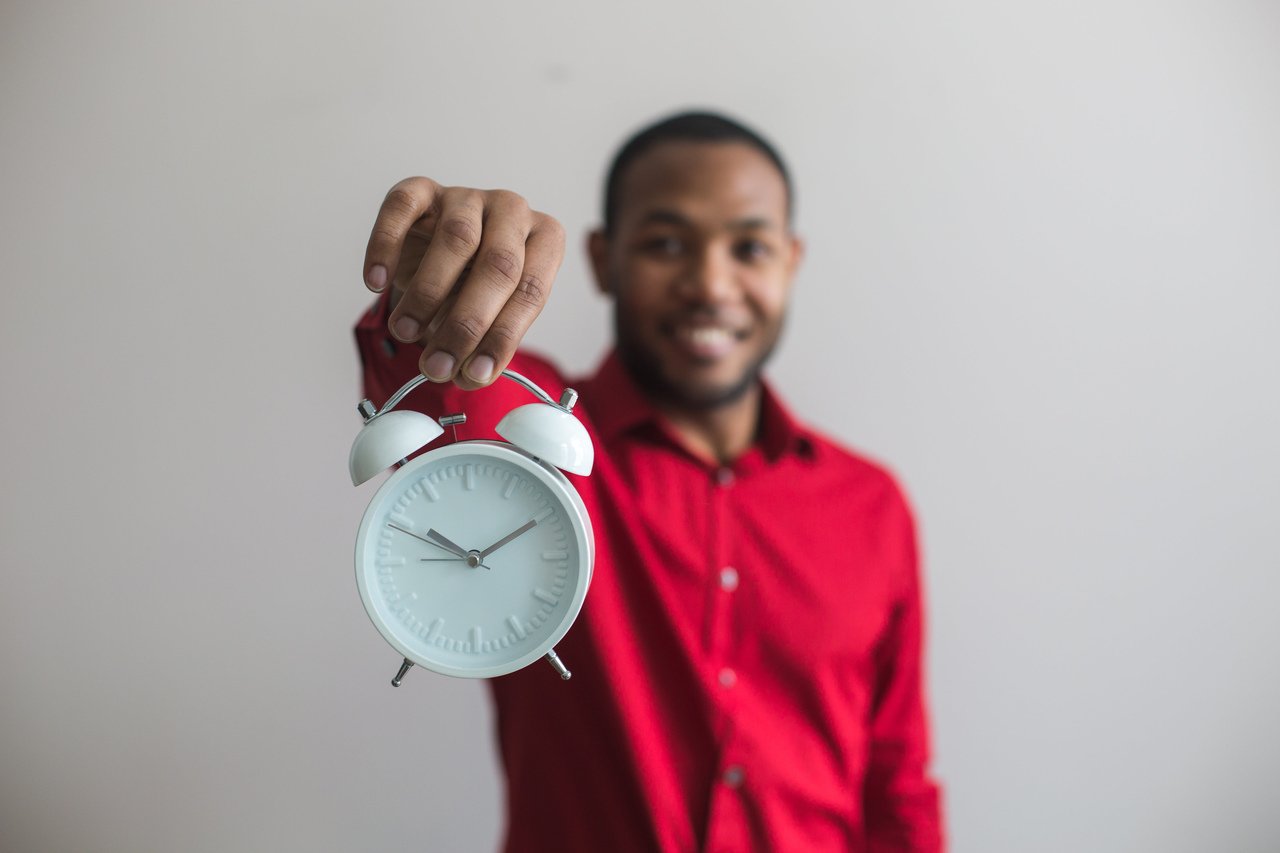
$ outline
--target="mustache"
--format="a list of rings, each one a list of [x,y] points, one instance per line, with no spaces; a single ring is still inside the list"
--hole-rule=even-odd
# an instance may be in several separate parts
[[[750,324],[750,320],[739,312],[717,310],[711,309],[696,309],[666,315],[662,320],[662,324],[674,327],[686,325],[723,327],[734,331],[745,330]]]

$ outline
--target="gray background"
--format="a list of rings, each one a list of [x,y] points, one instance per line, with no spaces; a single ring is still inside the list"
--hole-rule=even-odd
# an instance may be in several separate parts
[[[711,104],[758,123],[791,157],[799,187],[799,226],[810,242],[787,338],[772,373],[790,403],[818,426],[892,464],[915,496],[928,560],[933,717],[954,851],[1259,851],[1277,849],[1278,594],[1280,225],[1280,11],[1272,2],[688,3],[508,3],[6,4],[0,7],[0,374],[4,400],[0,580],[0,848],[6,851],[485,850],[497,840],[502,798],[482,685],[415,673],[398,692],[386,685],[399,660],[362,613],[349,564],[355,527],[372,488],[351,489],[344,463],[356,426],[357,367],[348,328],[369,300],[358,278],[369,224],[385,189],[407,174],[517,190],[567,224],[571,248],[552,301],[529,341],[574,371],[591,369],[607,341],[607,310],[587,281],[580,237],[597,217],[598,183],[613,145],[638,124],[674,107]]]

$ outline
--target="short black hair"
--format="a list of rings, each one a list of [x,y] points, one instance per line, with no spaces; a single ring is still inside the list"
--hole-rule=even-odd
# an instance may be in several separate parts
[[[780,173],[787,193],[787,216],[790,221],[794,200],[794,193],[788,169],[776,149],[758,133],[741,123],[721,114],[707,111],[690,111],[672,115],[644,127],[629,138],[615,154],[608,171],[605,186],[603,219],[605,233],[611,232],[618,213],[621,178],[627,166],[644,153],[661,143],[673,142],[744,143],[756,149],[770,160]]]

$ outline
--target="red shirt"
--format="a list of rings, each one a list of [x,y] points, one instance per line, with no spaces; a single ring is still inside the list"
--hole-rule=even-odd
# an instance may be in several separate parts
[[[729,467],[715,467],[688,453],[611,354],[594,377],[568,382],[546,361],[521,353],[511,365],[556,398],[568,384],[582,395],[575,410],[596,443],[596,465],[590,477],[570,476],[591,514],[598,548],[592,586],[577,621],[556,649],[574,675],[565,683],[544,663],[491,680],[506,779],[507,851],[936,851],[942,848],[938,789],[926,774],[929,748],[922,682],[922,617],[920,579],[911,512],[887,471],[798,424],[766,386],[759,441]],[[469,418],[459,438],[490,438],[501,414],[532,399],[512,382],[469,393],[452,386],[423,385],[402,403],[436,417],[463,410]],[[386,333],[386,299],[382,299],[357,325],[367,396],[379,406],[417,371],[418,347],[394,344]]]

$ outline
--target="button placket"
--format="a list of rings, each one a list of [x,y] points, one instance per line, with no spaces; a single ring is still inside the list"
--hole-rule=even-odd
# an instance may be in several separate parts
[[[736,475],[729,467],[722,467],[712,472],[712,499],[716,521],[716,537],[712,549],[708,590],[714,622],[706,674],[717,707],[722,715],[718,734],[720,757],[715,774],[712,778],[711,807],[706,835],[707,851],[744,850],[748,840],[743,833],[745,822],[743,789],[748,774],[742,760],[742,745],[736,733],[737,716],[734,709],[741,701],[734,637],[741,576],[734,564],[737,560],[736,546],[742,535],[736,525],[737,515],[734,511],[738,490]]]
[[[732,506],[734,475],[729,467],[721,467],[714,472],[713,502],[716,509],[717,531],[712,566],[719,566],[714,575],[715,589],[712,593],[713,599],[711,611],[716,622],[713,626],[709,676],[714,689],[720,694],[720,706],[727,713],[731,713],[732,702],[731,693],[738,681],[738,674],[734,668],[732,637],[736,604],[736,594],[740,581],[738,570],[729,563],[737,532],[731,529],[734,517]]]

